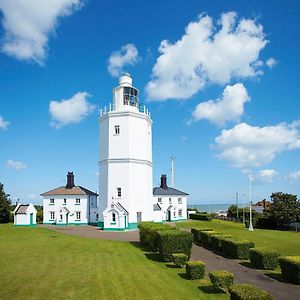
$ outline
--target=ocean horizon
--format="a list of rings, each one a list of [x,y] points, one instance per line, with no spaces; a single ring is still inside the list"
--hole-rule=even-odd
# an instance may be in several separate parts
[[[230,204],[194,204],[188,205],[188,208],[195,209],[196,207],[199,211],[203,212],[212,213],[220,211],[220,210],[227,211],[230,206],[233,205],[237,205],[232,203]],[[241,204],[239,204],[238,207],[241,208],[244,206]]]

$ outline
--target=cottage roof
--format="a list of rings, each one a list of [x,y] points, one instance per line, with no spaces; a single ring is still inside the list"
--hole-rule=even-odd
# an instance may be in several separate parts
[[[153,195],[156,196],[185,196],[190,195],[182,191],[178,190],[174,188],[168,187],[164,188],[160,187],[157,187],[153,188]]]
[[[28,210],[29,205],[19,205],[18,209],[15,211],[15,214],[26,214],[27,208]]]
[[[71,188],[66,188],[66,186],[63,186],[56,188],[41,194],[42,196],[53,195],[93,195],[98,196],[98,194],[87,189],[81,186],[74,186]]]

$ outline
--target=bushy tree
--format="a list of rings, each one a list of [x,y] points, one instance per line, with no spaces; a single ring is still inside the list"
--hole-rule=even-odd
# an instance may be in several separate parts
[[[300,202],[297,198],[297,195],[295,195],[279,192],[275,192],[277,193],[272,193],[271,197],[271,201],[272,201],[271,205],[267,208],[266,213],[270,218],[274,219],[276,223],[278,228],[284,228],[288,226],[292,223],[300,220]]]
[[[10,220],[11,202],[9,198],[9,195],[5,193],[3,184],[1,182],[0,184],[0,223],[8,223]]]

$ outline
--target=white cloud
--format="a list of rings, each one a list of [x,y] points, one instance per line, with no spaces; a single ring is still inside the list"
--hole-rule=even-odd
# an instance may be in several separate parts
[[[261,184],[272,183],[275,177],[278,176],[278,172],[272,169],[266,169],[258,171],[253,177],[253,183],[256,184]]]
[[[229,85],[224,89],[223,94],[221,99],[211,100],[204,102],[198,104],[192,114],[193,120],[197,121],[205,119],[215,124],[219,125],[223,125],[229,121],[239,121],[244,112],[244,104],[250,100],[246,89],[243,84],[239,83],[232,86]]]
[[[292,172],[290,172],[287,177],[287,178],[289,182],[289,183],[293,184],[294,183],[300,183],[300,170]]]
[[[241,168],[247,168],[258,167],[270,163],[276,156],[278,154],[282,152],[296,149],[300,149],[300,134],[299,129],[300,125],[299,121],[290,124],[282,123],[273,126],[259,127],[249,125],[245,123],[241,123],[228,130],[222,130],[221,135],[215,139],[215,148],[221,152],[218,156],[222,159],[228,161],[231,166]]]
[[[278,65],[278,61],[273,58],[269,58],[266,62],[266,65],[270,68],[274,67],[277,63]]]
[[[197,21],[189,23],[185,30],[185,34],[177,42],[173,44],[166,40],[162,41],[159,48],[160,55],[157,59],[152,71],[152,78],[146,87],[149,100],[186,99],[194,95],[208,83],[219,84],[223,85],[230,82],[232,78],[242,78],[255,77],[263,72],[259,69],[263,63],[259,60],[260,51],[267,45],[262,25],[257,24],[255,20],[243,18],[237,21],[237,16],[235,12],[230,12],[222,14],[217,27],[214,26],[212,17],[200,15]]]
[[[28,167],[25,164],[19,161],[9,160],[11,159],[7,160],[7,167],[12,169],[19,170],[25,169]]]
[[[53,34],[57,25],[59,17],[69,16],[76,10],[81,8],[83,4],[81,0],[11,0],[0,0],[0,9],[3,14],[3,18],[2,22],[4,31],[4,35],[2,43],[2,51],[8,55],[12,56],[20,60],[31,60],[42,65],[45,59],[48,40],[51,33]]]
[[[10,122],[5,120],[1,115],[0,118],[0,129],[5,130],[7,129],[9,124],[10,124]]]
[[[126,45],[121,47],[121,49],[112,53],[108,61],[108,71],[112,76],[116,77],[120,76],[123,70],[123,67],[127,65],[133,65],[137,63],[139,59],[138,52],[137,48],[132,44],[128,44]]]
[[[55,128],[59,128],[63,126],[67,125],[71,123],[76,123],[80,122],[83,118],[87,117],[95,108],[95,106],[89,103],[86,99],[91,96],[86,92],[78,92],[73,96],[69,99],[63,99],[60,101],[51,101],[49,105],[49,111],[51,115],[51,121],[50,125]]]

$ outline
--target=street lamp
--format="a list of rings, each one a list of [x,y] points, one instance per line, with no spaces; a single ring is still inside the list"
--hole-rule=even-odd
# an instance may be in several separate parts
[[[245,224],[245,199],[246,195],[245,194],[241,195],[243,196],[243,224]]]
[[[252,218],[252,175],[249,175],[249,194],[250,210],[250,214],[249,227],[249,231],[253,231]]]

